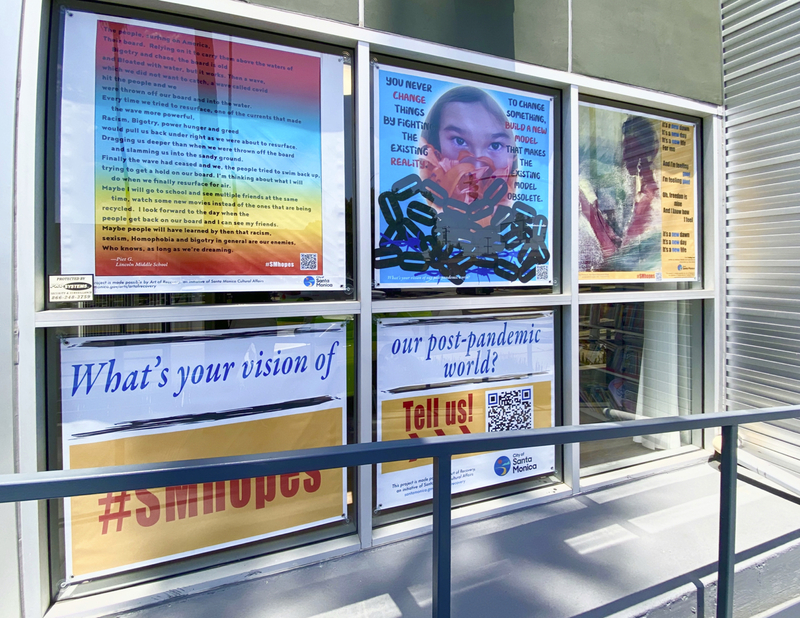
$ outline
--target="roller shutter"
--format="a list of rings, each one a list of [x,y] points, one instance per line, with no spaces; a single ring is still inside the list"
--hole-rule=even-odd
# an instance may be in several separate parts
[[[787,404],[800,404],[800,1],[738,0],[722,3],[722,23],[726,146],[727,224],[726,393],[728,409],[758,408]],[[741,429],[746,448],[766,459],[800,473],[800,420],[753,425]]]

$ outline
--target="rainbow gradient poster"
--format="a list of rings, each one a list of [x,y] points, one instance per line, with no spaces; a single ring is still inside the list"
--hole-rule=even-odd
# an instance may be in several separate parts
[[[345,286],[344,203],[344,58],[147,22],[70,11],[66,14],[61,109],[60,205],[62,273],[94,273],[97,294],[215,291],[290,290],[313,288],[341,289]]]

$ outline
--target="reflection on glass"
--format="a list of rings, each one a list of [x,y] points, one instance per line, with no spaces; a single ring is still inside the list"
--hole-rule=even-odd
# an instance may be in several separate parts
[[[630,303],[586,305],[581,308],[579,361],[580,365],[580,420],[582,424],[609,421],[624,421],[692,413],[691,301],[665,301],[652,303]],[[581,448],[581,468],[614,462],[626,466],[630,459],[660,451],[675,449],[690,443],[690,432],[683,432],[627,438],[584,444]]]

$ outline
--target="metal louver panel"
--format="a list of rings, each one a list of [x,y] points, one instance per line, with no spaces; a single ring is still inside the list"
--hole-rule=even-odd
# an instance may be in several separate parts
[[[734,0],[722,3],[722,24],[726,151],[726,398],[729,409],[755,408],[800,403],[800,0]],[[800,475],[800,421],[744,426],[741,433],[747,449],[759,456]]]

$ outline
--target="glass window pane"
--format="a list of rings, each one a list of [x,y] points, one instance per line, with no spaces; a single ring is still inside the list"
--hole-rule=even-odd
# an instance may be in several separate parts
[[[374,299],[427,296],[552,294],[559,291],[560,183],[559,91],[438,67],[435,72],[419,64],[388,58],[373,65],[373,100],[380,123],[374,127],[374,278]]]
[[[584,424],[611,421],[623,421],[698,413],[694,389],[699,386],[693,382],[693,369],[701,366],[702,338],[692,320],[699,313],[695,302],[682,300],[647,303],[625,303],[585,305],[581,307],[579,360],[580,366],[580,422]],[[641,457],[675,450],[692,443],[691,431],[587,443],[581,446],[581,468],[587,473],[630,464]]]

